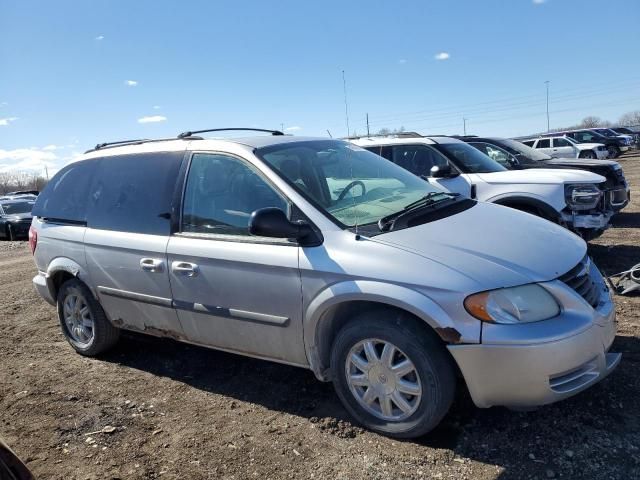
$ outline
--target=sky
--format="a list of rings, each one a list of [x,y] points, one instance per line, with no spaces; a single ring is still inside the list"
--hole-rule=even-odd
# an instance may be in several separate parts
[[[546,130],[546,88],[549,81],[550,127],[568,126],[591,114],[614,121],[627,111],[640,110],[640,4],[639,0],[505,0],[299,1],[26,0],[0,0],[0,171],[54,172],[97,143],[123,139],[174,136],[186,130],[237,126],[282,129],[296,135],[342,137],[349,134],[365,134],[367,113],[372,134],[382,128],[400,128],[433,134],[462,134],[465,120],[468,134],[507,136],[525,135]]]

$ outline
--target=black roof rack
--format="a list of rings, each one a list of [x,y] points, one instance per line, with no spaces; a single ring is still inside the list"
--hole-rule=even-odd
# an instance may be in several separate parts
[[[270,133],[275,136],[281,136],[285,134],[281,131],[277,130],[262,129],[256,128],[226,128],[208,129],[193,131],[186,131],[181,133],[176,137],[179,139],[193,137],[194,134],[206,133],[208,132],[231,131],[250,131],[263,132]]]

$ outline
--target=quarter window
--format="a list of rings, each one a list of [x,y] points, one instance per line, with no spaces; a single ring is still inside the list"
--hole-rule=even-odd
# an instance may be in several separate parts
[[[87,160],[74,163],[64,168],[53,177],[39,196],[32,211],[32,215],[62,222],[84,223],[86,219],[88,194],[92,179],[99,160]]]
[[[251,213],[261,208],[276,207],[288,213],[288,202],[251,167],[241,160],[226,155],[201,153],[193,155],[190,166],[184,198],[182,225],[183,232],[235,235],[249,235],[248,226]],[[295,181],[305,182],[298,176]]]

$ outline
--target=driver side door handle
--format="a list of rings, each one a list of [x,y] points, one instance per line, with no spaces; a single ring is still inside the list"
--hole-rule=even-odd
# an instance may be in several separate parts
[[[199,272],[199,268],[197,264],[186,262],[178,261],[174,261],[171,265],[171,269],[174,274],[183,276],[192,277],[197,276]]]

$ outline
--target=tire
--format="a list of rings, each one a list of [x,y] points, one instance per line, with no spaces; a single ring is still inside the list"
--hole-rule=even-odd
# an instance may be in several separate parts
[[[57,302],[58,315],[62,331],[67,340],[78,353],[85,356],[95,356],[108,350],[117,343],[119,336],[119,329],[113,326],[106,316],[105,312],[84,283],[74,278],[65,282],[58,291]],[[72,318],[68,321],[64,318]],[[89,328],[89,319],[91,324]]]
[[[17,240],[16,239],[15,233],[13,230],[12,226],[9,224],[7,226],[7,236],[8,240],[13,241]]]
[[[421,327],[412,316],[392,310],[384,309],[360,313],[340,330],[332,346],[331,367],[334,387],[342,403],[355,420],[366,428],[396,438],[414,438],[424,435],[437,426],[449,409],[454,397],[456,380],[453,362],[441,341],[434,333]],[[406,359],[412,364],[413,370],[398,376],[390,369],[382,365],[407,366]],[[381,363],[372,362],[366,352],[366,345],[369,340]],[[374,379],[373,386],[355,385],[346,378],[357,379]],[[385,345],[391,345],[396,349],[389,362],[384,362]],[[382,391],[387,400],[383,401],[382,397],[374,393],[369,397],[370,404],[366,406],[365,398],[369,390],[376,392]],[[360,358],[358,364],[366,363],[370,368],[365,370],[359,370],[353,360],[355,354]],[[404,401],[404,411],[395,400],[389,400],[389,396],[400,396]],[[387,405],[386,414],[383,408],[383,403]]]
[[[589,150],[585,151],[580,154],[580,158],[589,159],[596,159],[597,157],[597,156],[593,151]]]
[[[621,152],[618,146],[614,145],[610,145],[606,147],[609,152],[609,158],[618,158],[621,154]]]

